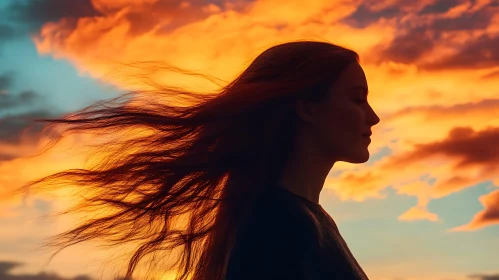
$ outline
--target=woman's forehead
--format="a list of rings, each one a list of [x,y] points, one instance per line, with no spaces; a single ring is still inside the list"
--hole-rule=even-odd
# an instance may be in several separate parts
[[[358,63],[353,63],[349,65],[348,65],[340,76],[338,80],[339,83],[342,83],[348,86],[367,86],[367,82],[366,77],[362,68]]]
[[[368,88],[366,77],[362,68],[358,63],[353,63],[347,66],[340,76],[336,83],[336,86],[343,89],[357,89]]]

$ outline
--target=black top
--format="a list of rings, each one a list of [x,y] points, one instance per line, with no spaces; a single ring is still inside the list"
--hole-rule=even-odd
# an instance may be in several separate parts
[[[240,227],[236,236],[235,243],[230,255],[225,280],[268,280],[272,279],[301,280],[368,279],[364,272],[351,253],[341,235],[335,223],[328,213],[320,205],[280,187],[276,187],[268,190],[260,197],[254,203],[248,219]]]

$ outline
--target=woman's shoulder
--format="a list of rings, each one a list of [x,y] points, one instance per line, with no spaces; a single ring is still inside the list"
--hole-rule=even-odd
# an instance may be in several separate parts
[[[268,234],[273,234],[278,235],[285,234],[291,238],[293,234],[297,237],[305,237],[316,234],[317,228],[312,211],[310,211],[309,206],[301,200],[280,191],[270,190],[255,200],[241,229],[241,234],[250,233],[252,235],[256,234],[260,231],[264,231]]]
[[[306,208],[299,199],[297,200],[290,196],[270,192],[256,200],[247,218],[236,234],[235,242],[230,254],[228,266],[228,279],[294,279],[309,270],[305,260],[309,260],[314,264],[319,248],[317,241],[316,227]]]

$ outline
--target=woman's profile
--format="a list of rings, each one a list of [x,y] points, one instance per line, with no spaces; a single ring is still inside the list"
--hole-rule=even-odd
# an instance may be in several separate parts
[[[232,81],[209,95],[166,86],[154,90],[128,93],[107,102],[100,102],[61,119],[41,120],[67,129],[56,140],[71,132],[81,132],[105,136],[125,134],[97,147],[103,154],[97,164],[87,169],[71,169],[48,176],[19,188],[17,194],[45,182],[72,184],[86,199],[71,211],[89,211],[102,216],[84,221],[77,227],[55,236],[49,247],[64,248],[84,241],[99,240],[110,246],[119,246],[132,242],[134,246],[124,277],[131,280],[139,262],[153,262],[164,271],[175,271],[177,279],[210,280],[283,279],[309,280],[342,279],[368,279],[341,236],[334,221],[319,203],[319,197],[327,176],[335,162],[365,163],[368,159],[371,129],[380,120],[367,101],[368,85],[356,52],[328,42],[308,41],[294,41],[273,46],[258,55],[245,70]],[[188,102],[188,107],[157,101],[162,98]],[[179,229],[173,225],[182,216],[186,225]],[[127,131],[149,130],[148,135],[127,133]],[[174,256],[170,251],[179,249],[181,255]],[[144,101],[140,107],[130,100]],[[171,258],[178,261],[170,265]]]

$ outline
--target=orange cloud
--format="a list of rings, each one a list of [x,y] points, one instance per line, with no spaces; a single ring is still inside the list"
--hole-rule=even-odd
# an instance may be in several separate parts
[[[487,226],[499,223],[499,189],[492,192],[479,198],[480,201],[484,207],[484,209],[475,215],[472,220],[468,224],[456,227],[449,230],[453,232],[462,231],[471,231],[480,229]]]
[[[202,7],[191,6],[188,17],[179,12],[180,7],[148,10],[165,1],[157,1],[154,5],[137,3],[140,7],[115,8],[102,17],[87,17],[79,18],[76,25],[67,19],[45,25],[35,40],[39,52],[71,60],[83,71],[100,78],[116,67],[115,62],[148,61],[165,61],[185,67],[211,73],[223,79],[231,80],[243,67],[245,63],[267,47],[276,43],[306,37],[326,38],[331,36],[337,37],[337,42],[351,44],[358,40],[362,50],[387,38],[376,34],[390,34],[390,26],[382,23],[367,30],[356,30],[344,24],[329,24],[351,13],[355,8],[354,3],[314,0],[316,1],[275,1],[260,1],[249,4],[244,8],[240,5],[226,5],[221,12],[209,14],[201,11]],[[148,20],[128,16],[134,13],[139,13],[154,18],[154,24],[144,23]],[[143,28],[140,34],[130,31],[137,26],[147,25],[147,30]],[[119,82],[120,86],[128,87],[132,84],[141,82],[128,79],[127,83]],[[161,72],[161,81],[171,83],[168,74]],[[183,20],[191,17],[189,23]],[[114,2],[101,0],[100,3]]]
[[[420,220],[438,221],[438,217],[436,214],[428,212],[429,211],[425,208],[417,207],[413,207],[403,214],[399,216],[399,220],[409,221]]]
[[[207,73],[228,81],[245,68],[252,58],[271,45],[297,39],[328,40],[357,50],[369,82],[371,104],[382,120],[373,130],[373,141],[369,149],[373,154],[387,147],[392,153],[368,166],[354,166],[342,162],[335,164],[334,169],[343,171],[341,176],[326,179],[326,187],[333,189],[344,199],[364,200],[370,198],[382,198],[380,191],[390,185],[401,193],[418,197],[419,204],[398,218],[402,220],[425,219],[435,221],[439,218],[425,209],[429,200],[441,197],[498,176],[496,145],[499,133],[497,89],[499,85],[497,79],[486,78],[499,70],[494,63],[498,56],[497,50],[491,48],[497,40],[497,28],[493,27],[499,18],[493,14],[498,10],[490,1],[477,1],[472,5],[452,6],[442,1],[322,1],[278,0],[247,2],[242,1],[234,5],[207,6],[196,1],[168,4],[164,1],[124,1],[99,0],[91,2],[102,15],[81,17],[75,20],[66,19],[46,24],[35,39],[39,52],[70,60],[82,71],[99,78],[113,71],[119,62],[148,61],[161,61]],[[160,83],[213,89],[206,83],[161,72],[151,73],[150,77]],[[139,80],[134,79],[134,69],[108,81],[126,89],[146,86]],[[421,178],[423,174],[437,180],[433,185]]]
[[[128,68],[115,72],[118,62],[151,61],[167,62],[216,76],[229,81],[263,50],[274,44],[297,39],[328,40],[351,48],[359,52],[370,87],[370,103],[381,118],[380,124],[373,129],[373,141],[369,148],[372,156],[386,149],[390,151],[388,155],[367,165],[354,165],[342,162],[335,164],[332,171],[342,171],[341,175],[327,178],[325,187],[333,190],[344,200],[383,199],[382,190],[391,185],[399,194],[417,197],[419,203],[398,216],[399,220],[406,222],[420,220],[439,221],[439,217],[427,209],[428,202],[494,178],[498,187],[497,152],[499,118],[498,81],[497,50],[492,49],[497,39],[499,15],[488,1],[475,1],[474,5],[461,5],[439,13],[433,4],[445,1],[319,1],[286,0],[234,1],[222,5],[208,4],[202,1],[122,0],[92,0],[93,11],[81,16],[70,16],[46,23],[34,40],[39,53],[71,61],[81,71],[99,79],[111,73],[107,81],[125,89],[148,86],[134,76],[140,69]],[[69,168],[83,166],[83,160],[78,156],[55,151],[33,159],[12,159],[0,163],[0,192],[6,186],[18,186],[29,180]],[[475,230],[498,223],[497,214],[499,202],[498,193],[494,191],[479,199],[485,207],[469,223],[453,231]],[[151,78],[161,83],[208,89],[214,85],[186,77],[179,77],[160,71],[150,74]],[[422,263],[399,263],[369,268],[375,275],[392,275],[397,270],[401,276],[409,270],[417,271]],[[1,151],[16,151],[16,156],[27,155],[34,149],[34,143],[12,145],[0,144]],[[4,196],[0,215],[13,217],[17,214],[9,206],[18,204],[20,200]],[[85,152],[75,146],[76,142],[91,140],[68,138],[63,145],[79,152]],[[361,11],[362,2],[366,14],[349,21],[344,19]],[[65,259],[84,255],[80,251]],[[359,27],[353,23],[361,21],[366,25]]]

